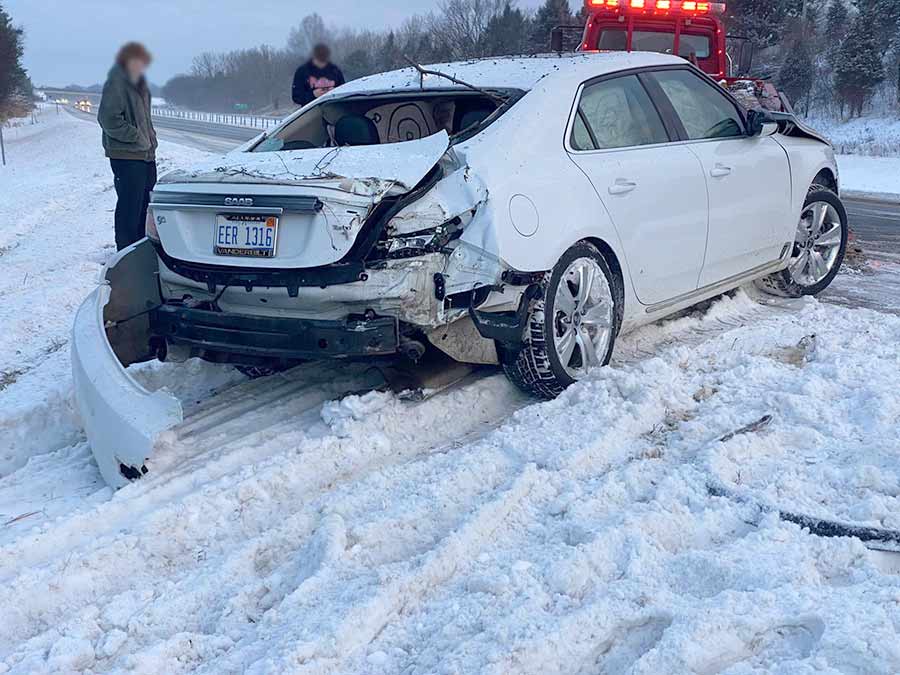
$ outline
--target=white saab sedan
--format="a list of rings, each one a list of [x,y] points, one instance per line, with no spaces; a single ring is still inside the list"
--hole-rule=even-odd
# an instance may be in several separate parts
[[[89,427],[121,428],[108,420],[124,417],[134,430],[134,410],[149,406],[121,366],[153,358],[197,357],[244,367],[280,368],[308,359],[406,356],[413,360],[438,349],[459,362],[501,364],[515,384],[540,397],[552,397],[610,358],[617,335],[749,282],[781,295],[817,294],[829,285],[841,267],[848,236],[846,212],[838,197],[838,174],[832,146],[789,116],[744,110],[721,86],[680,58],[651,53],[593,53],[576,55],[493,59],[400,70],[351,82],[307,106],[237,152],[164,177],[152,197],[146,240],[121,253],[107,268],[106,282],[86,304],[76,327],[76,373]],[[95,361],[113,352],[118,363],[96,372]],[[174,409],[153,393],[163,418]],[[167,423],[142,420],[158,430]]]

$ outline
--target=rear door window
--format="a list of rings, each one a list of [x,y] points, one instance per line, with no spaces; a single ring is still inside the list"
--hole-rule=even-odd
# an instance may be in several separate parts
[[[704,76],[688,70],[667,70],[654,72],[649,75],[656,80],[671,103],[682,123],[689,139],[693,140],[740,137],[745,135],[743,119],[734,103],[712,83],[704,80]]]
[[[628,75],[587,85],[582,93],[570,143],[574,150],[599,150],[648,145],[669,142],[669,138],[660,116],[643,86],[635,75]]]

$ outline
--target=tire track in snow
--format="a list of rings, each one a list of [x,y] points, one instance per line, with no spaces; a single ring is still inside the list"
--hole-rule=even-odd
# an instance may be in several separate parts
[[[207,546],[221,552],[240,547],[240,542],[266,531],[313,497],[386,464],[409,461],[441,441],[437,428],[424,444],[415,442],[405,424],[410,407],[392,399],[385,415],[368,417],[349,426],[356,435],[349,438],[310,439],[300,453],[293,451],[239,471],[238,481],[216,483],[173,503],[168,491],[132,486],[111,501],[61,524],[66,536],[82,540],[61,547],[70,552],[64,561],[54,557],[61,536],[53,527],[45,528],[43,536],[0,549],[0,559],[4,560],[4,585],[0,592],[0,605],[11,609],[0,631],[0,641],[24,640],[61,623],[88,604],[106,601],[143,579],[148,583],[171,577],[173,568],[182,576],[198,566],[197,551]],[[459,418],[464,424],[443,431],[445,441],[495,418],[493,409],[475,415],[466,390],[456,393],[456,406],[468,414]],[[491,382],[472,385],[469,389],[487,388],[487,400],[495,403],[511,393],[510,385],[498,377]],[[416,406],[416,415],[439,418],[445,401],[440,396]],[[66,577],[72,565],[79,570],[79,586],[49,595],[45,592]],[[359,445],[360,439],[383,435],[380,453],[371,454]],[[231,516],[240,510],[240,528]],[[31,604],[20,601],[24,597],[40,598]],[[210,531],[222,534],[210,542]],[[127,527],[128,518],[134,519],[131,529]],[[145,485],[165,480],[157,477]]]
[[[534,465],[526,465],[507,490],[494,499],[482,505],[458,528],[427,553],[415,568],[394,578],[364,602],[350,607],[333,629],[314,642],[293,645],[276,659],[269,656],[249,666],[249,672],[283,672],[300,667],[304,673],[331,673],[341,666],[339,661],[371,643],[392,619],[402,612],[413,611],[423,598],[463,568],[489,540],[505,518],[521,504],[542,477],[543,472]]]
[[[516,505],[517,511],[530,512],[543,507],[548,499],[555,497],[559,484],[580,479],[596,480],[628,463],[643,459],[635,445],[663,419],[667,411],[665,397],[657,395],[640,398],[631,406],[621,407],[623,400],[613,400],[621,391],[617,388],[608,389],[603,382],[597,382],[593,395],[607,389],[611,393],[608,401],[598,400],[598,407],[609,415],[601,437],[596,439],[589,433],[580,438],[580,443],[562,448],[564,452],[559,457],[537,456],[537,464],[525,463],[522,471],[533,472],[532,486],[541,485],[541,490],[529,490]],[[362,605],[353,607],[338,627],[328,629],[327,635],[312,645],[306,644],[296,652],[259,666],[258,672],[281,672],[302,666],[302,672],[324,673],[347,669],[349,661],[383,631],[390,621],[402,615],[405,621],[414,622],[416,614],[429,597],[452,580],[459,584],[459,575],[465,575],[467,566],[484,546],[469,547],[465,565],[458,566],[423,589],[415,586],[406,592],[402,582],[392,581],[387,591],[382,591]],[[540,404],[549,411],[545,418],[557,423],[551,411],[559,406],[565,407],[573,403],[565,398],[575,398],[575,406],[585,396],[567,392],[555,402]],[[504,437],[517,437],[517,428],[509,423],[503,430]],[[361,623],[356,617],[375,617],[373,625]],[[404,600],[395,596],[398,583],[408,598]],[[620,659],[626,658],[627,650],[623,648],[614,655]],[[468,451],[473,455],[486,454],[474,448]],[[594,650],[597,643],[591,643],[586,649]],[[342,632],[350,637],[341,639]],[[515,530],[506,536],[516,536]],[[485,439],[482,444],[490,443],[490,439]],[[643,623],[636,619],[635,625]]]

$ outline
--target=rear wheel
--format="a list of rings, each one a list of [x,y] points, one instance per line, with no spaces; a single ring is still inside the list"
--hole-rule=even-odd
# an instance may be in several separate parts
[[[581,379],[592,369],[609,363],[621,321],[622,297],[619,280],[615,278],[602,254],[591,244],[583,242],[574,246],[565,253],[549,276],[542,282],[540,295],[531,302],[523,346],[516,356],[504,365],[505,372],[512,382],[528,393],[546,399],[554,398],[572,384]]]
[[[849,234],[848,220],[845,208],[835,193],[821,186],[814,186],[805,203],[797,229],[790,261],[786,269],[762,279],[756,283],[763,291],[780,296],[795,297],[819,294],[830,285],[839,272],[846,253]]]

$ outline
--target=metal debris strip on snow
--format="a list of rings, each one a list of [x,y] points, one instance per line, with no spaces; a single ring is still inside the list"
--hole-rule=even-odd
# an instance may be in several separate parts
[[[819,537],[840,538],[844,537],[860,539],[870,549],[900,552],[900,531],[869,527],[827,520],[793,512],[752,500],[747,496],[734,492],[717,479],[710,477],[707,486],[710,496],[723,497],[740,503],[751,504],[761,513],[776,513],[781,520],[795,524]],[[716,441],[722,443],[729,441],[738,436],[759,432],[769,426],[774,419],[774,415],[768,414],[758,420],[726,434]]]

